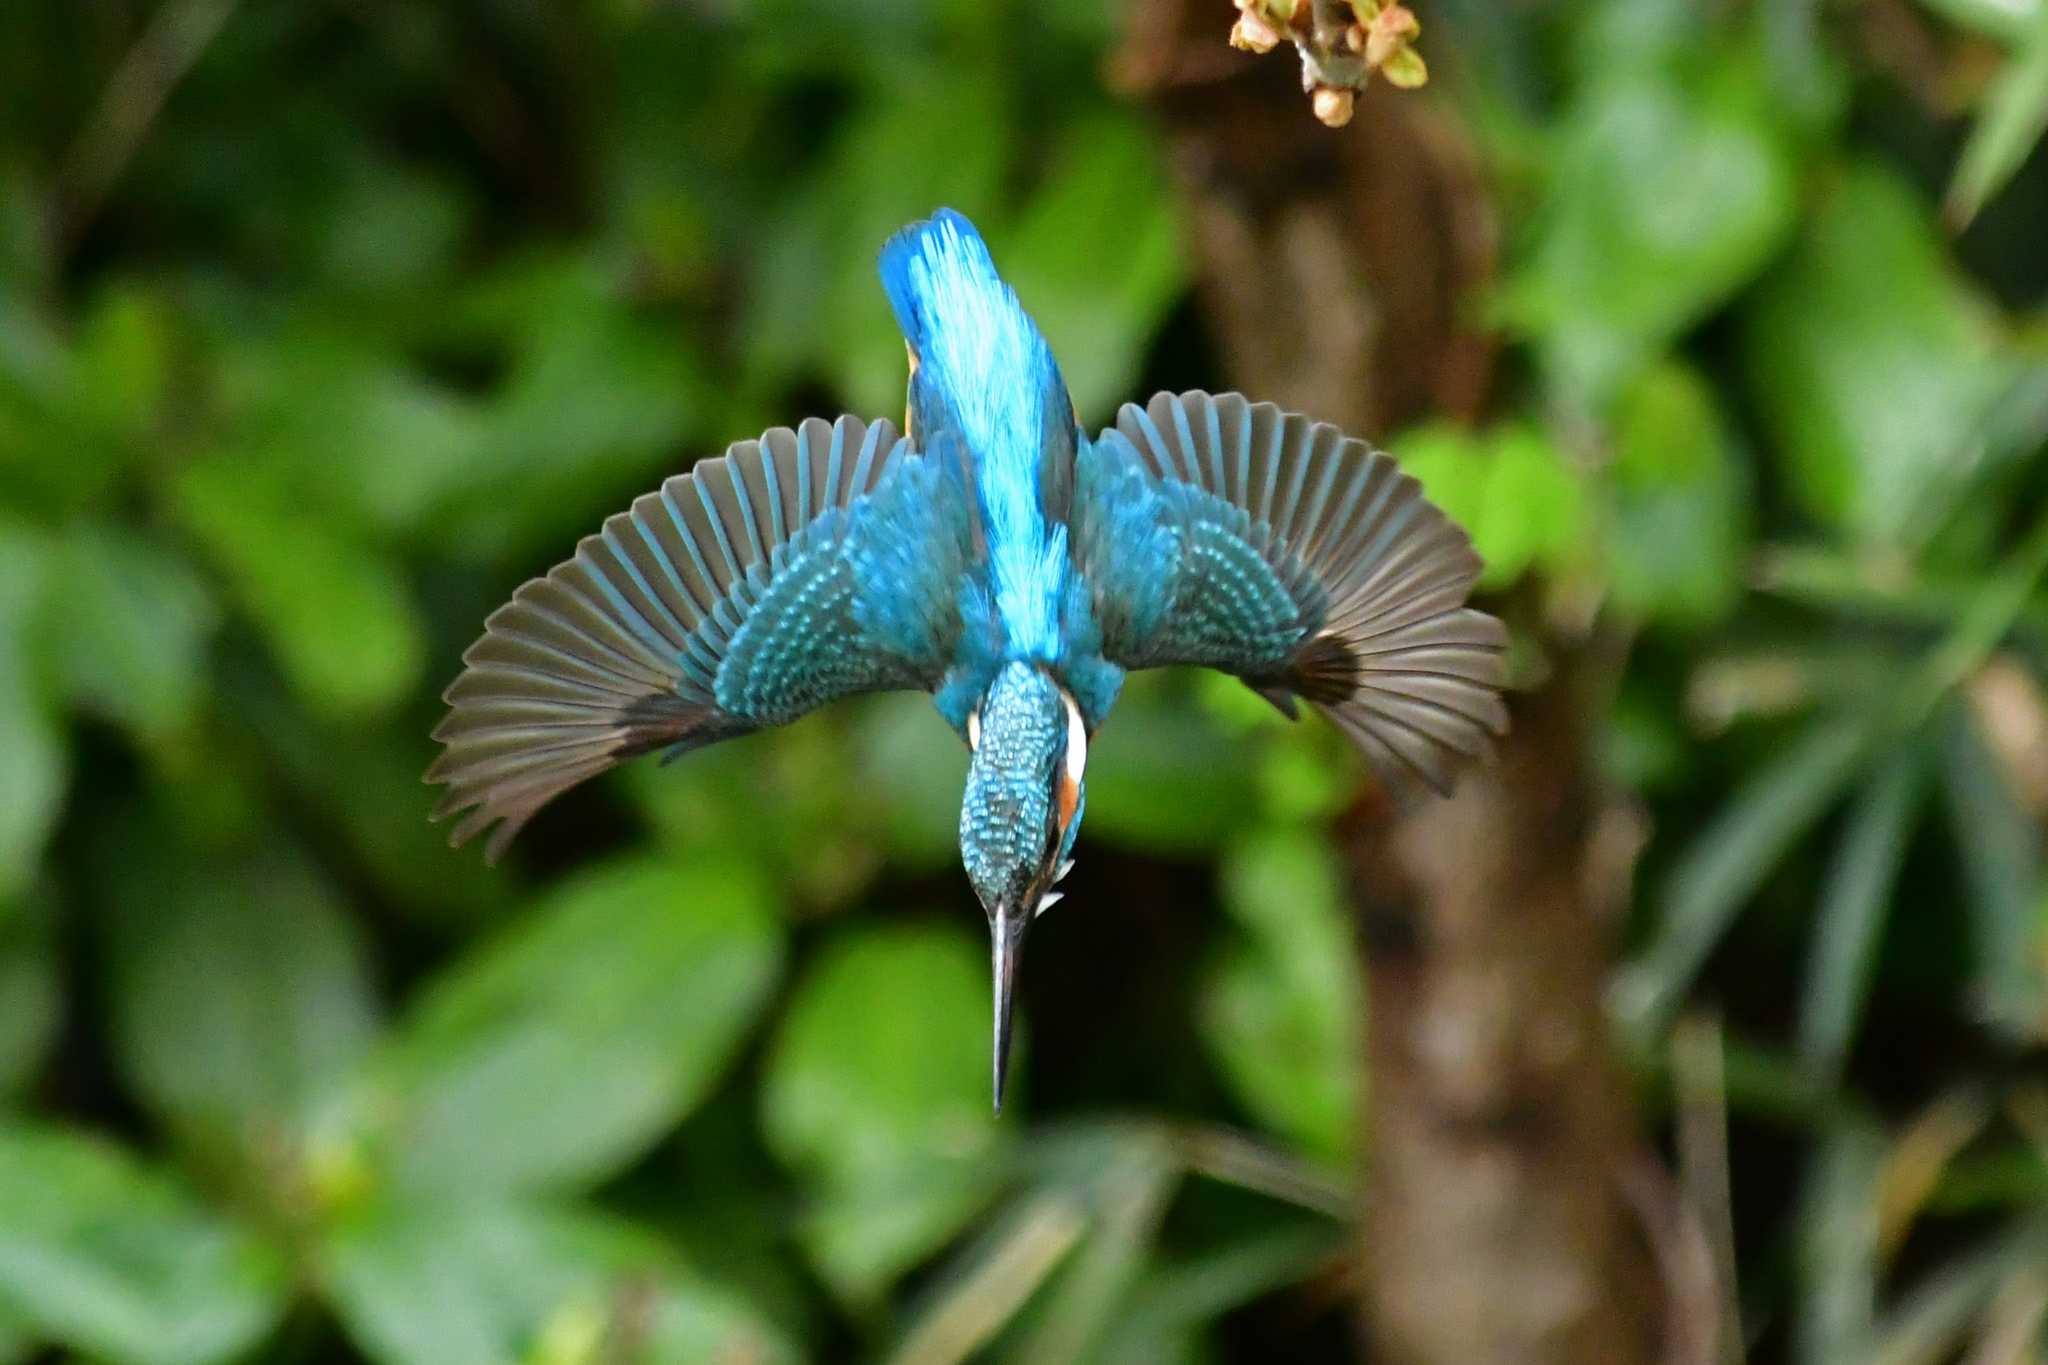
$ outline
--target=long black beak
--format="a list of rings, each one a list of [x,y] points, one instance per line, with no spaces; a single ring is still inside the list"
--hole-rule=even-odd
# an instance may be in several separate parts
[[[1022,943],[1032,919],[1028,908],[1020,913],[1016,907],[1002,906],[991,920],[994,1019],[993,1050],[993,1087],[995,1112],[1001,1112],[1005,1092],[1011,1041],[1014,990]]]

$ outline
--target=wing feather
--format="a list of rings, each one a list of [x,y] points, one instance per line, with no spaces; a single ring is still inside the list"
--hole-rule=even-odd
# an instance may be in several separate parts
[[[1481,566],[1468,538],[1389,457],[1337,429],[1239,396],[1159,393],[1142,408],[1128,404],[1085,456],[1103,463],[1084,480],[1099,505],[1082,509],[1081,547],[1111,659],[1130,667],[1192,662],[1227,668],[1292,714],[1293,697],[1305,698],[1331,718],[1387,780],[1445,790],[1458,762],[1487,755],[1508,721],[1501,699],[1506,637],[1500,622],[1465,605]],[[1262,582],[1226,544],[1234,539],[1256,554],[1267,575]],[[1135,484],[1122,467],[1131,463],[1144,473]],[[1276,592],[1290,610],[1276,612]]]
[[[843,418],[769,431],[666,482],[582,540],[571,558],[519,588],[464,655],[465,668],[443,695],[451,710],[433,733],[445,746],[426,777],[447,787],[434,818],[460,815],[451,838],[456,845],[490,829],[486,856],[494,862],[524,822],[559,792],[627,758],[657,748],[690,748],[792,718],[797,707],[870,687],[927,684],[942,663],[863,635],[853,615],[866,545],[864,511],[892,475],[911,477],[922,463],[890,423]],[[758,609],[778,592],[811,614],[783,626]],[[942,574],[946,556],[911,554]],[[931,501],[924,481],[904,495]],[[929,638],[946,641],[946,623],[938,622]],[[927,515],[925,531],[947,523]]]

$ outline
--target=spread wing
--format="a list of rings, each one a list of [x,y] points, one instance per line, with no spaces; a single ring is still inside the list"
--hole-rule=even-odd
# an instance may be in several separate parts
[[[1235,395],[1158,393],[1143,410],[1131,404],[1078,457],[1074,550],[1090,585],[1106,657],[1128,668],[1196,663],[1237,674],[1291,716],[1302,698],[1330,716],[1385,778],[1405,786],[1417,779],[1442,792],[1460,759],[1486,755],[1507,721],[1500,698],[1506,637],[1500,621],[1464,606],[1481,566],[1468,538],[1388,456],[1328,425]]]
[[[771,430],[669,480],[579,543],[574,557],[520,587],[464,655],[466,667],[443,696],[452,708],[434,734],[446,747],[426,776],[448,787],[434,818],[462,813],[450,840],[458,845],[495,824],[486,854],[494,862],[522,825],[554,795],[632,756],[662,747],[677,753],[791,719],[839,697],[871,690],[933,687],[942,675],[958,628],[956,594],[966,529],[959,496],[889,423],[848,418]]]

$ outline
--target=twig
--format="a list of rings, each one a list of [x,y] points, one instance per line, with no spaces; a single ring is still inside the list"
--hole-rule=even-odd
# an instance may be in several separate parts
[[[238,0],[171,0],[157,12],[106,85],[93,115],[71,148],[61,176],[59,248],[68,249],[83,234],[134,155],[169,96],[215,38],[237,6]]]

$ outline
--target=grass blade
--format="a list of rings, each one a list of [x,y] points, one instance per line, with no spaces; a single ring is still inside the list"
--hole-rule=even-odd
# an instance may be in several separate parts
[[[1641,1041],[1662,1032],[1683,994],[1736,915],[1791,846],[1818,820],[1865,760],[1882,724],[1876,712],[1856,711],[1827,717],[1812,724],[1792,747],[1752,776],[1673,868],[1662,898],[1658,932],[1647,951],[1621,973],[1615,985],[1614,1006],[1622,1024]]]
[[[1944,202],[1944,215],[1953,231],[1967,227],[1982,207],[2007,184],[2048,128],[2048,8],[2036,14],[2030,30],[1985,91],[1982,106],[1962,152]]]
[[[1884,1155],[1882,1135],[1874,1125],[1852,1121],[1842,1123],[1822,1141],[1799,1220],[1801,1312],[1796,1328],[1797,1359],[1804,1365],[1866,1365],[1873,1330],[1879,1271],[1879,1186]]]
[[[1858,797],[1826,882],[1805,982],[1799,1025],[1799,1051],[1816,1076],[1830,1084],[1837,1083],[1846,1054],[1869,995],[1885,911],[1921,799],[1924,770],[1921,746],[1916,742],[1880,767],[1873,780]]]
[[[1992,1023],[2022,1041],[2048,1036],[2048,986],[2036,941],[2036,915],[2043,884],[2039,837],[2031,818],[2016,798],[1965,708],[1956,708],[1946,730],[1943,758],[1946,793],[1969,893],[1968,902],[1972,916],[1978,1003]]]

